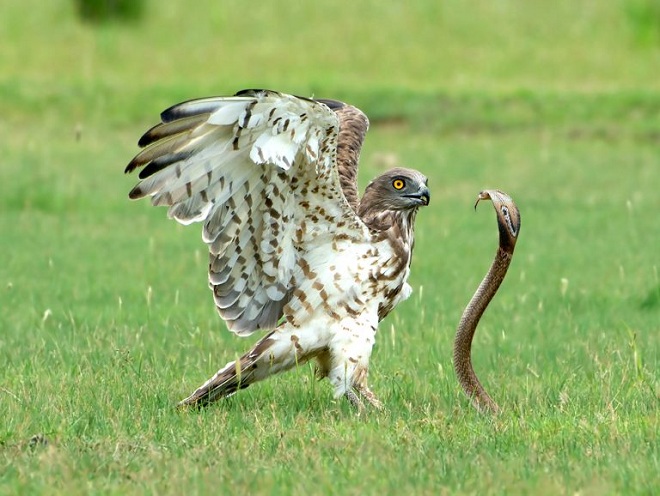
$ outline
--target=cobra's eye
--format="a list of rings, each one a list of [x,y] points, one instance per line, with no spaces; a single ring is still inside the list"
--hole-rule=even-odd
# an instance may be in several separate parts
[[[392,182],[392,187],[393,185],[394,189],[399,190],[403,189],[405,186],[405,182],[403,179],[397,178]]]

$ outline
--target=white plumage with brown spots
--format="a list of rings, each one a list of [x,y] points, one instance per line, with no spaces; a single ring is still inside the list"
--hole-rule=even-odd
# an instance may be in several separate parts
[[[184,401],[183,405],[202,405],[231,394],[258,381],[315,358],[320,376],[329,378],[337,397],[344,396],[361,408],[360,396],[376,407],[381,405],[367,386],[368,365],[379,321],[412,291],[407,282],[412,254],[414,221],[418,208],[429,203],[427,180],[420,172],[397,167],[374,179],[359,199],[356,182],[359,153],[369,122],[359,109],[333,100],[313,100],[265,90],[245,90],[232,97],[218,97],[187,101],[162,112],[162,123],[149,130],[138,143],[145,148],[127,165],[126,173],[140,168],[140,181],[129,194],[132,199],[150,197],[153,204],[169,206],[169,216],[183,224],[203,222],[202,238],[209,248],[209,282],[218,312],[233,332],[246,336],[260,329],[270,331],[239,359],[226,365]]]

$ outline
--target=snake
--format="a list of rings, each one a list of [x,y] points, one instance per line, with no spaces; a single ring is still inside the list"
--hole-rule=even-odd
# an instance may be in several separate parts
[[[479,322],[486,309],[498,290],[505,277],[512,259],[521,224],[519,209],[510,196],[499,190],[485,190],[480,192],[474,205],[475,211],[480,200],[491,200],[496,213],[499,232],[499,245],[494,259],[487,273],[464,310],[456,331],[453,350],[453,356],[454,368],[458,381],[474,407],[480,412],[498,414],[502,410],[486,391],[480,382],[472,366],[471,349],[473,338]]]

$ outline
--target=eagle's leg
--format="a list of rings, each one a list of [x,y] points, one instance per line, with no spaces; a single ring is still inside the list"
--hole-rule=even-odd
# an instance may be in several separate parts
[[[364,384],[356,387],[356,389],[364,399],[365,399],[375,408],[379,410],[383,409],[383,404],[368,387],[365,380]]]
[[[379,403],[375,396],[367,387],[367,380],[369,361],[374,341],[374,334],[361,332],[357,332],[353,329],[343,329],[344,332],[339,332],[329,345],[330,365],[328,369],[327,377],[335,389],[335,399],[343,396],[360,411],[364,410],[362,403],[357,393],[374,406],[378,407]]]
[[[351,404],[354,407],[358,410],[358,413],[361,413],[364,409],[362,402],[359,398],[355,392],[352,388],[347,390],[344,394],[346,398]]]
[[[309,353],[305,353],[297,337],[284,329],[279,328],[261,339],[253,348],[238,359],[227,364],[188,397],[180,402],[178,406],[205,406],[224,397],[228,397],[241,389],[245,389],[252,384],[306,362],[309,358]]]

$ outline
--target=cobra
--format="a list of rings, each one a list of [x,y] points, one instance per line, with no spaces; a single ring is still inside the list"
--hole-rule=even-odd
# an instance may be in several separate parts
[[[521,224],[519,211],[511,197],[499,190],[485,190],[479,193],[475,206],[475,210],[480,200],[491,200],[496,212],[499,231],[499,246],[495,257],[488,271],[462,314],[456,333],[453,350],[454,368],[459,382],[464,392],[470,399],[474,407],[481,412],[499,413],[501,409],[485,390],[479,380],[473,368],[471,358],[471,346],[477,326],[483,314],[498,290],[505,277],[512,259]]]

